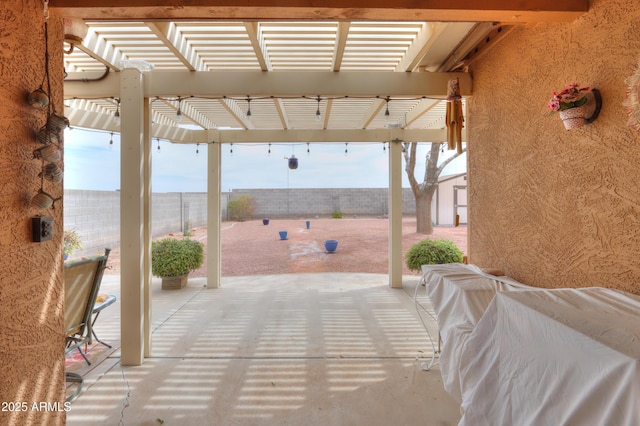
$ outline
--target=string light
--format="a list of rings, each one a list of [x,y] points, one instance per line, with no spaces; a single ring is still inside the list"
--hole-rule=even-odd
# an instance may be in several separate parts
[[[317,109],[315,114],[315,118],[317,122],[321,121],[321,117],[320,106],[321,99],[319,95],[317,98]]]
[[[385,121],[388,123],[390,119],[389,105],[389,101],[390,99],[388,96],[386,99],[386,107],[384,115],[385,115]]]
[[[182,118],[181,104],[182,100],[181,97],[178,97],[178,108],[176,114],[176,119],[181,122]]]
[[[120,104],[120,100],[119,98],[115,98],[116,104],[116,109],[114,114],[114,118],[117,125],[118,124],[120,123],[120,110],[119,108]]]

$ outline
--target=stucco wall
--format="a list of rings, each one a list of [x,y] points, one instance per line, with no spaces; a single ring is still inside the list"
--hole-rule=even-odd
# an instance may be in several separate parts
[[[26,101],[28,93],[38,88],[43,81],[45,57],[43,2],[39,0],[3,1],[0,10],[0,130],[0,169],[2,173],[2,189],[0,193],[0,250],[2,257],[0,269],[0,402],[26,402],[27,406],[3,405],[0,414],[0,425],[49,425],[64,424],[65,411],[34,411],[31,404],[43,402],[64,404],[64,363],[62,249],[62,206],[57,202],[55,208],[41,212],[29,206],[30,199],[40,188],[41,161],[33,159],[33,150],[39,146],[35,138],[35,131],[46,123],[47,111],[35,111]],[[49,46],[52,89],[51,97],[58,112],[63,110],[62,87],[62,26],[60,20],[51,18],[49,26],[50,40],[59,40]],[[54,240],[42,243],[33,243],[31,235],[31,218],[39,214],[54,216]],[[55,197],[62,197],[62,185],[45,182],[45,190]]]
[[[640,56],[640,8],[636,0],[593,0],[588,14],[570,24],[540,24],[534,27],[516,29],[471,67],[474,95],[469,101],[469,187],[470,209],[469,247],[470,261],[479,265],[501,268],[509,275],[527,284],[542,287],[576,287],[599,286],[616,288],[640,294],[640,263],[637,258],[640,247],[640,136],[626,125],[627,115],[622,104],[626,95],[625,78],[631,74]],[[557,114],[551,117],[545,105],[553,93],[573,81],[600,89],[604,102],[600,117],[592,124],[581,129],[565,131]]]

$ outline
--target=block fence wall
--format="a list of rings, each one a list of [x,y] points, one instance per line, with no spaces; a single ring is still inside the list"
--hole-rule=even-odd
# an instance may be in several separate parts
[[[115,248],[119,247],[120,233],[120,191],[64,190],[64,229],[74,229],[79,233],[83,244],[83,249],[73,253],[72,257],[92,255],[98,253],[102,253],[105,247]],[[185,229],[206,225],[207,217],[207,206],[206,193],[152,193],[152,233],[154,238],[174,232],[181,232]],[[226,203],[223,202],[224,208],[223,213],[226,214]]]
[[[242,195],[252,196],[258,205],[254,218],[301,217],[330,216],[333,211],[340,211],[345,215],[380,216],[388,214],[388,188],[362,189],[293,189],[243,189],[222,193],[222,217],[224,221],[227,217],[226,208],[228,201]],[[73,253],[72,257],[84,256],[102,253],[105,247],[119,247],[120,231],[120,191],[64,190],[64,229],[74,229],[79,233],[83,244],[83,249]],[[152,234],[154,238],[171,233],[176,233],[194,227],[205,226],[207,222],[207,193],[152,193]],[[403,214],[415,215],[415,200],[410,189],[403,189]]]
[[[344,188],[338,189],[332,188],[316,189],[290,188],[288,189],[234,189],[229,194],[229,201],[245,194],[253,197],[256,203],[256,210],[254,217],[258,218],[267,217],[273,218],[280,217],[310,217],[331,215],[335,211],[339,211],[347,216],[353,215],[380,216],[388,214],[388,188]],[[415,214],[415,200],[411,189],[403,189],[403,214]]]

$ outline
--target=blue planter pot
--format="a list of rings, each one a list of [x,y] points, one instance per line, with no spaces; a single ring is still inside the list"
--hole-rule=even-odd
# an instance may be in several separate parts
[[[307,220],[306,223],[306,229],[310,229],[310,221]]]
[[[265,218],[262,220],[263,224],[264,225],[268,225],[269,223],[269,218]]]
[[[338,244],[338,240],[325,240],[324,243],[325,248],[328,253],[333,253],[336,251]]]
[[[287,238],[288,232],[286,231],[279,231],[279,235],[281,240],[287,240]]]

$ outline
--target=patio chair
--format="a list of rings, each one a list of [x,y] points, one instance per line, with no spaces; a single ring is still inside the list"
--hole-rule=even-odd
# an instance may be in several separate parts
[[[92,365],[82,349],[83,345],[91,344],[92,338],[92,317],[94,306],[108,258],[111,249],[107,248],[104,255],[69,262],[64,264],[65,300],[65,311],[64,315],[66,344],[66,354],[77,349],[88,364]],[[82,378],[78,373],[66,372],[66,382],[78,383],[78,389],[67,400],[71,399],[79,393],[82,383]]]

